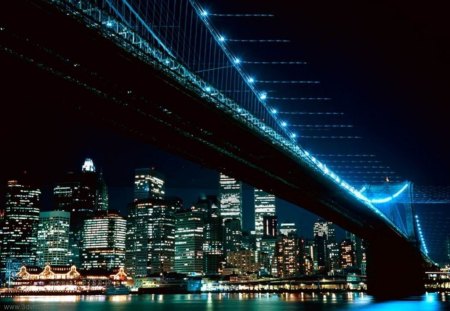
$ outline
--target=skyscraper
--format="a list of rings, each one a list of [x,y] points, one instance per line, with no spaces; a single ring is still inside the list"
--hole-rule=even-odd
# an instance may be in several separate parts
[[[82,165],[81,172],[69,172],[65,175],[64,179],[56,184],[53,190],[55,205],[56,210],[66,211],[71,213],[70,222],[69,250],[70,256],[70,263],[79,266],[81,263],[81,249],[82,238],[81,234],[83,229],[84,220],[91,217],[94,213],[100,211],[105,213],[108,209],[108,192],[106,184],[101,173],[97,174],[95,166],[92,159],[87,158]]]
[[[264,191],[263,190],[255,189],[254,192],[255,219],[255,234],[257,241],[257,249],[258,247],[258,242],[264,234],[263,230],[264,228],[264,216],[275,216],[276,213],[275,196]]]
[[[335,226],[332,222],[324,221],[319,219],[319,220],[315,222],[313,230],[314,237],[318,236],[320,239],[314,239],[319,243],[317,249],[318,253],[319,251],[317,259],[320,260],[322,259],[321,253],[322,251],[321,237],[323,237],[323,242],[325,246],[324,258],[325,262],[324,270],[328,272],[328,271],[333,272],[340,268],[339,259],[339,246],[336,240],[335,230]],[[322,265],[318,261],[318,265],[322,270]]]
[[[293,231],[287,234],[289,235],[280,234],[277,239],[275,253],[274,258],[277,276],[282,278],[286,277],[295,276],[299,271],[299,259],[298,261],[299,253],[299,240],[297,236]]]
[[[291,233],[297,234],[297,228],[295,224],[296,223],[281,223],[280,226],[280,233],[286,236],[290,234]]]
[[[224,225],[224,253],[226,257],[229,252],[235,252],[241,250],[242,246],[242,240],[243,236],[239,219],[226,219]]]
[[[179,273],[192,274],[200,274],[204,273],[203,266],[204,222],[204,214],[200,211],[194,208],[186,211],[181,211],[176,214],[175,250],[175,271]]]
[[[355,268],[356,261],[355,254],[354,246],[352,241],[348,239],[346,239],[341,242],[340,247],[340,261],[341,267],[343,270],[351,268]]]
[[[128,217],[127,227],[126,242],[127,247],[126,254],[126,266],[131,275],[135,277],[142,277],[153,274],[173,271],[174,267],[175,245],[175,213],[181,204],[179,199],[165,199],[164,184],[164,180],[161,174],[150,168],[135,169],[134,194],[134,201],[131,205]]]
[[[242,231],[242,183],[233,178],[220,173],[220,181],[219,179],[220,187],[220,201],[221,215],[224,221],[228,219],[237,219],[240,223],[240,227]]]
[[[140,168],[135,170],[134,193],[134,200],[149,199],[164,199],[165,195],[164,179],[163,176],[152,168]]]
[[[22,264],[32,265],[36,264],[37,242],[37,231],[39,220],[39,206],[41,190],[33,186],[27,180],[27,176],[25,175],[19,180],[9,180],[7,184],[4,221],[3,222],[1,255],[1,266],[3,275],[7,272],[5,271],[7,263],[16,262]]]
[[[125,258],[125,246],[126,224],[126,220],[115,211],[107,212],[97,212],[97,214],[85,220],[83,230],[82,265],[83,269],[90,269],[101,268],[109,270],[124,266]]]
[[[173,271],[175,246],[175,220],[174,215],[177,208],[168,201],[159,199],[143,199],[135,201],[132,205],[128,216],[126,240],[126,266],[131,275],[135,277],[143,277],[151,274],[165,272]]]
[[[69,265],[69,235],[70,213],[63,211],[48,211],[46,212],[40,212],[37,239],[38,246],[37,251],[37,264],[42,267],[45,265]]]
[[[224,239],[223,222],[220,213],[220,205],[216,196],[202,196],[195,205],[195,208],[204,213],[204,231],[203,254],[204,261],[203,270],[205,274],[218,274],[222,263],[224,260]]]

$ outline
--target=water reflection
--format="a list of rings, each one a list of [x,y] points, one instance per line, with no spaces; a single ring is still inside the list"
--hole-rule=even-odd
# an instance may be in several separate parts
[[[280,309],[289,311],[306,310],[325,310],[329,309],[338,310],[364,311],[368,310],[373,311],[421,310],[429,311],[450,309],[449,298],[449,294],[443,293],[431,293],[418,297],[394,301],[377,301],[367,294],[352,292],[343,293],[325,292],[316,293],[304,292],[278,294],[274,293],[216,293],[165,295],[131,295],[109,296],[98,295],[84,296],[19,296],[11,298],[0,298],[0,305],[9,304],[24,308],[9,308],[13,310],[26,310],[44,311],[61,310],[61,303],[64,303],[64,310],[102,311],[107,310],[134,311],[144,309],[151,309],[155,311],[168,311],[182,308],[182,311],[206,311],[210,310],[233,311],[251,311],[274,310]]]

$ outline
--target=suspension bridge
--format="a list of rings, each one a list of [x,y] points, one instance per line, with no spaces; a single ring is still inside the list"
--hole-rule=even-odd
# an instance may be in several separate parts
[[[20,84],[19,88],[29,88],[41,96],[42,108],[55,112],[66,108],[53,106],[45,108],[45,99],[55,101],[55,97],[70,110],[122,131],[145,142],[151,143],[228,174],[313,212],[361,236],[368,242],[368,286],[371,293],[379,296],[416,294],[423,292],[423,271],[431,262],[420,226],[420,220],[412,208],[413,185],[409,182],[387,184],[356,189],[311,152],[301,147],[301,138],[290,125],[286,113],[280,113],[272,103],[276,101],[264,87],[268,84],[315,84],[320,82],[307,80],[283,81],[258,80],[244,70],[245,60],[230,51],[227,38],[216,29],[210,18],[210,13],[194,0],[163,1],[113,0],[25,0],[10,2],[0,14],[0,48],[2,64],[11,74],[10,86]],[[329,100],[325,98],[305,97],[304,100]],[[20,19],[12,12],[21,12]]]

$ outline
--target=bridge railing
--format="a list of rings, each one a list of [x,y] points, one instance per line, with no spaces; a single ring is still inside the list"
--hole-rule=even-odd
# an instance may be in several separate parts
[[[251,113],[196,74],[192,72],[175,58],[171,52],[154,46],[115,16],[101,9],[95,1],[83,0],[47,0],[65,12],[70,14],[74,17],[83,21],[86,26],[97,30],[104,36],[129,53],[142,60],[181,84],[187,89],[199,95],[219,109],[250,128],[288,154],[317,173],[324,176],[339,188],[349,193],[353,198],[385,220],[401,235],[407,238],[401,230],[381,212],[371,204],[367,198],[333,172],[325,165],[308,152],[298,145],[277,132],[270,126],[261,121]]]

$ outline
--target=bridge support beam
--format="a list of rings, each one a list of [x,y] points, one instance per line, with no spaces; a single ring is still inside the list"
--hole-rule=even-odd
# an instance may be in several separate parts
[[[419,251],[412,245],[405,242],[396,242],[375,238],[368,241],[367,250],[367,279],[368,293],[378,299],[390,299],[421,295],[425,292],[424,283],[425,270],[424,261]]]

